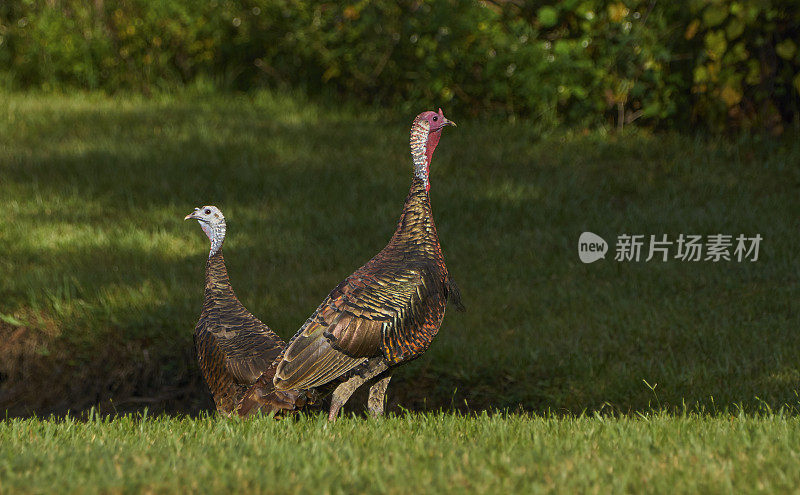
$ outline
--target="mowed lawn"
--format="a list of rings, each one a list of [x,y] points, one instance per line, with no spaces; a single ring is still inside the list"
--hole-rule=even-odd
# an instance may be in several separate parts
[[[390,387],[390,418],[374,421],[350,413],[332,426],[318,413],[282,421],[262,418],[240,421],[199,414],[211,404],[194,362],[192,331],[201,307],[206,241],[196,223],[181,220],[195,205],[216,204],[228,216],[225,252],[233,285],[246,306],[287,340],[335,285],[379,250],[391,235],[410,181],[408,129],[413,116],[349,108],[326,108],[293,96],[262,94],[250,97],[187,95],[146,99],[140,97],[3,95],[0,99],[0,412],[0,492],[248,491],[284,493],[535,492],[791,492],[800,487],[800,398],[800,260],[800,141],[797,137],[708,138],[638,132],[619,134],[541,129],[535,124],[448,114],[460,127],[445,130],[432,167],[432,203],[447,263],[464,296],[467,313],[448,312],[439,335],[426,356],[398,371]],[[762,235],[757,262],[616,262],[613,251],[618,234],[669,235],[672,240],[680,234]],[[92,406],[103,414],[140,410],[192,413],[196,416],[121,416],[116,419],[14,419],[26,415],[85,411]],[[596,232],[612,244],[606,259],[587,266],[578,260],[577,241],[582,231]],[[362,413],[364,404],[354,399],[349,412]]]
[[[0,424],[0,490],[4,493],[225,493],[488,493],[796,493],[800,482],[800,418],[786,415],[735,415],[660,414],[618,418],[598,416],[572,417],[505,415],[467,417],[453,414],[413,413],[375,421],[349,417],[330,425],[322,415],[279,421],[264,417],[243,421],[204,416],[195,419],[162,417],[60,422],[12,419]]]

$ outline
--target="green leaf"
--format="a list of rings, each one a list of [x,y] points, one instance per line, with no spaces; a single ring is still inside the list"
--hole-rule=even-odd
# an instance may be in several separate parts
[[[797,49],[797,47],[794,42],[790,39],[786,39],[775,46],[776,53],[783,59],[790,60],[794,55]]]
[[[733,56],[736,61],[742,61],[748,59],[749,53],[745,47],[744,42],[740,42],[735,44],[730,51],[732,52]]]
[[[558,18],[558,13],[556,9],[550,6],[544,6],[539,9],[537,13],[537,17],[539,21],[543,27],[550,27],[554,26],[557,22]]]
[[[709,74],[707,68],[703,65],[695,67],[694,72],[694,82],[699,83],[705,82],[709,80]]]
[[[563,56],[568,56],[570,53],[570,42],[565,40],[557,40],[553,46],[553,50],[556,55]]]
[[[705,9],[703,13],[703,19],[705,27],[714,27],[719,25],[726,19],[728,14],[728,10],[724,6],[720,5],[712,5]]]
[[[741,89],[732,85],[726,85],[722,89],[720,93],[720,98],[725,102],[726,106],[730,107],[734,106],[740,102],[742,98],[742,94]]]
[[[728,40],[733,40],[739,37],[743,32],[745,28],[745,23],[740,19],[734,18],[727,24],[726,28],[726,32]]]
[[[649,104],[643,107],[642,112],[642,117],[647,118],[655,117],[660,116],[661,112],[661,105],[657,101]]]
[[[720,31],[716,31],[710,32],[705,36],[705,44],[709,57],[714,60],[720,60],[725,52],[727,47],[727,43],[724,32]]]

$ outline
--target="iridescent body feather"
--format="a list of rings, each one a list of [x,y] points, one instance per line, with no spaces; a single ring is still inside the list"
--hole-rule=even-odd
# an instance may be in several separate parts
[[[385,392],[392,368],[421,356],[430,345],[441,325],[448,298],[462,310],[459,293],[446,268],[433,218],[428,191],[430,162],[443,126],[452,124],[440,112],[426,112],[417,117],[412,127],[410,142],[414,167],[414,178],[395,232],[386,247],[334,289],[291,340],[276,370],[274,384],[277,390],[303,389],[317,387],[338,379],[347,379],[335,391],[329,416],[332,421],[352,392],[367,380],[376,379],[370,391],[369,409],[375,415],[382,413]]]

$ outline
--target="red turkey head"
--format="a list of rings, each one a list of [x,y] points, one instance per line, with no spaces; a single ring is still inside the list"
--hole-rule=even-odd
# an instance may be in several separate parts
[[[443,127],[449,125],[456,126],[455,122],[448,120],[444,115],[440,107],[438,113],[433,111],[426,111],[417,116],[415,122],[423,120],[428,122],[430,131],[431,133],[440,132]]]
[[[446,118],[440,108],[438,112],[428,111],[419,114],[415,119],[412,125],[410,141],[412,157],[414,162],[415,172],[415,176],[423,180],[426,190],[430,189],[429,179],[430,165],[433,153],[440,140],[442,128],[449,125],[456,126],[456,124]]]

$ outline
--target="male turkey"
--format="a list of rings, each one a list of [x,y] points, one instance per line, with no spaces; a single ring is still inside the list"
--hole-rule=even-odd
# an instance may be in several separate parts
[[[192,211],[185,219],[196,219],[211,242],[210,252],[206,266],[205,298],[202,312],[194,333],[194,339],[201,371],[214,399],[218,412],[229,415],[237,411],[238,404],[247,389],[262,375],[274,374],[278,359],[285,347],[285,343],[264,324],[247,311],[237,298],[230,283],[221,248],[226,235],[226,222],[222,213],[216,206],[205,206]],[[261,393],[249,404],[248,411],[278,412],[297,409],[304,405],[306,393],[295,390],[274,391],[262,389]]]
[[[393,237],[384,249],[335,288],[291,340],[277,368],[273,381],[276,390],[306,389],[320,386],[337,379],[344,380],[334,391],[328,419],[334,422],[339,411],[357,388],[367,381],[375,380],[369,391],[368,408],[373,417],[383,414],[386,390],[394,367],[417,358],[429,347],[441,324],[448,299],[463,311],[459,292],[446,268],[433,218],[429,197],[429,173],[432,156],[445,126],[456,124],[446,119],[440,108],[438,113],[430,111],[418,115],[412,124],[410,141],[414,172],[410,190]]]

